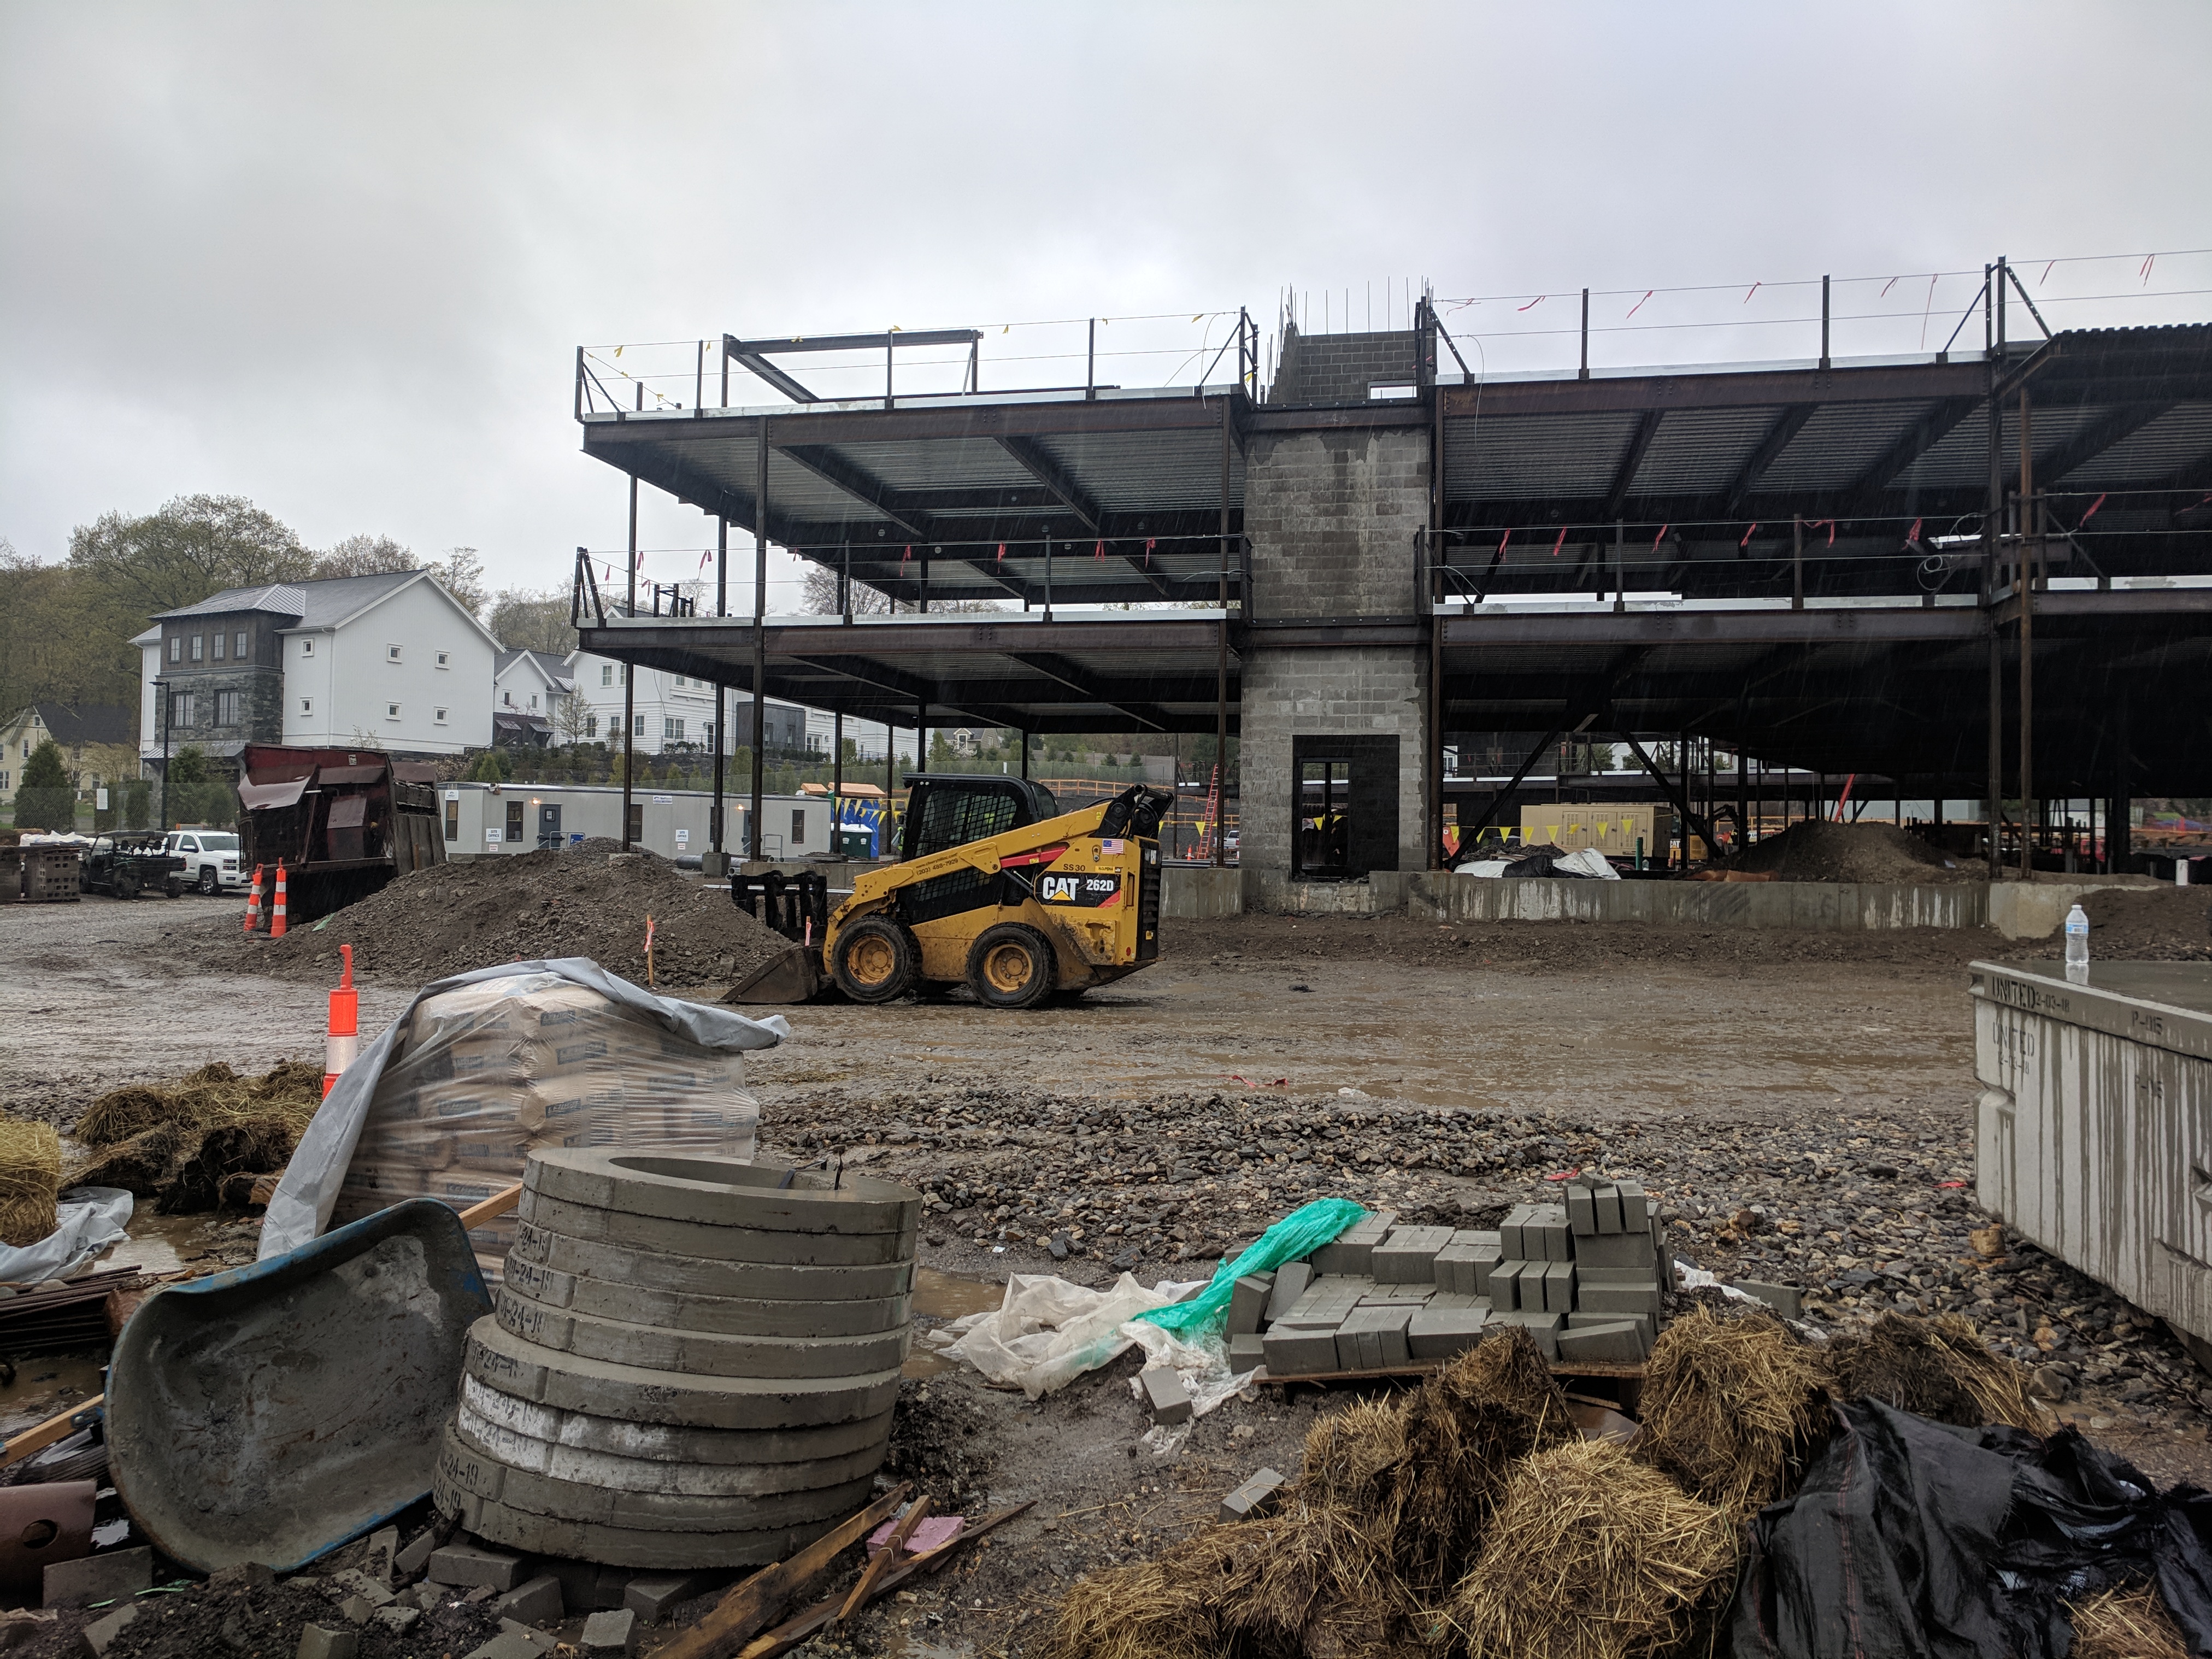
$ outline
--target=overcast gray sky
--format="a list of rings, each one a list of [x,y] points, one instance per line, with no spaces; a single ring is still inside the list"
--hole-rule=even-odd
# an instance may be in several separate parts
[[[565,582],[569,548],[621,544],[624,495],[617,474],[580,457],[569,396],[578,343],[1173,313],[1110,337],[1178,350],[1220,326],[1182,318],[1246,304],[1270,326],[1289,287],[1320,321],[1426,281],[1447,301],[1499,295],[1446,313],[1495,368],[1572,362],[1572,337],[1508,333],[1571,320],[1574,289],[1601,289],[1598,316],[1654,326],[1600,339],[1609,362],[1810,355],[1796,278],[1870,276],[1838,314],[1899,316],[1838,327],[1838,352],[1914,349],[1922,326],[1946,332],[1990,258],[2120,254],[2106,264],[2033,267],[2060,324],[2212,316],[2212,7],[2205,4],[1336,4],[888,5],[118,4],[0,0],[0,534],[37,557],[61,557],[71,526],[195,490],[247,495],[321,546],[358,531],[391,535],[423,551],[474,544],[499,586]],[[1078,343],[1071,329],[994,333],[984,349],[993,383],[1066,378],[1041,356]],[[645,545],[699,548],[712,534],[696,513],[651,502]],[[1123,360],[1114,378],[1137,385],[1169,357]],[[672,550],[647,562],[665,580],[696,564]]]

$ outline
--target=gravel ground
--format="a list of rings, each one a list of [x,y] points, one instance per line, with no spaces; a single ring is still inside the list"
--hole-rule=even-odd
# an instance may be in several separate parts
[[[1012,1016],[954,998],[871,1010],[830,1004],[791,1010],[792,1041],[749,1059],[769,1158],[845,1157],[929,1194],[923,1264],[988,1286],[1012,1272],[1054,1272],[1100,1285],[1124,1266],[1145,1279],[1192,1277],[1308,1197],[1340,1193],[1416,1219],[1483,1222],[1511,1203],[1557,1194],[1546,1177],[1580,1167],[1641,1178],[1658,1196],[1680,1255],[1723,1274],[1803,1285],[1810,1327],[1834,1330],[1887,1310],[1964,1312],[2004,1352],[2036,1367],[2057,1412],[2161,1480],[2212,1485],[2205,1377],[2159,1323],[1991,1225],[1972,1201],[1972,1051],[1966,965],[1977,957],[2049,957],[1986,934],[1793,935],[1583,927],[1434,927],[1395,919],[1251,918],[1174,928],[1160,965],[1078,1001]],[[811,1651],[1018,1652],[1074,1574],[1152,1550],[1210,1516],[1219,1494],[1262,1463],[1294,1473],[1304,1430],[1343,1395],[1231,1401],[1168,1460],[1142,1450],[1129,1358],[1036,1405],[921,1358],[904,1390],[893,1466],[973,1515],[1034,1498],[1039,1507],[958,1565]],[[0,1090],[68,1120],[99,1088],[220,1058],[255,1066],[319,1048],[319,991],[258,977],[173,972],[192,900],[0,914]],[[2203,896],[2143,893],[2116,920],[2155,951],[2193,949]],[[409,986],[364,995],[364,1035],[390,1016]]]

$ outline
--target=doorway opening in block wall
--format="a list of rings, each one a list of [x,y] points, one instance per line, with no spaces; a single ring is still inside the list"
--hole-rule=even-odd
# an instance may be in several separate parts
[[[1398,805],[1400,740],[1396,736],[1295,736],[1292,740],[1292,875],[1300,879],[1356,880],[1377,869],[1398,868]]]

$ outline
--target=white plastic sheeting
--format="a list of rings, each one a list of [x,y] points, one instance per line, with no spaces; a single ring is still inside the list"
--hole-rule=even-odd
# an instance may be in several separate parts
[[[973,1366],[991,1382],[1020,1388],[1033,1401],[1063,1386],[1077,1376],[1106,1364],[1140,1340],[1151,1353],[1154,1340],[1181,1350],[1184,1346],[1155,1326],[1129,1324],[1136,1314],[1176,1302],[1204,1285],[1164,1282],[1149,1291],[1126,1272],[1105,1291],[1081,1287],[1055,1275],[1010,1274],[1000,1308],[965,1316],[928,1333],[924,1340]]]
[[[21,1285],[68,1278],[86,1269],[98,1255],[124,1240],[134,1206],[133,1195],[123,1189],[90,1187],[68,1189],[59,1194],[57,1230],[33,1244],[19,1249],[0,1245],[0,1282]]]

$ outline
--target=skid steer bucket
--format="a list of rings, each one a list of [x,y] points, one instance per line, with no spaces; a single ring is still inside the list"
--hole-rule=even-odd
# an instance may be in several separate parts
[[[721,1000],[730,1005],[794,1005],[812,1000],[824,988],[819,946],[791,944],[738,981]]]

